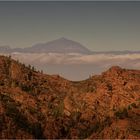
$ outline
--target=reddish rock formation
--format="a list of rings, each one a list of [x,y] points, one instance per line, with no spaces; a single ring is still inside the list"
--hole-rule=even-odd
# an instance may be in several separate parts
[[[52,76],[35,71],[35,68],[30,66],[26,66],[8,57],[0,56],[0,139],[14,138],[23,139],[30,138],[28,139],[41,138],[51,138],[55,139],[60,138],[88,138],[95,139],[93,138],[104,139],[133,139],[140,138],[140,70],[131,70],[123,69],[117,66],[111,68],[107,71],[99,75],[94,76],[86,80],[79,82],[73,82],[56,75]]]

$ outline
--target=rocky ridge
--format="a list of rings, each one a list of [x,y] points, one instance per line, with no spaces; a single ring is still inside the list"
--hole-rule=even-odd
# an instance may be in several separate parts
[[[112,139],[118,138],[119,139],[136,139],[140,138],[140,74],[140,70],[131,70],[123,69],[117,66],[112,67],[108,70],[100,75],[91,76],[90,78],[83,81],[75,82],[66,80],[58,75],[48,75],[38,71],[32,66],[26,66],[8,57],[0,56],[0,127],[0,139],[15,138],[23,139],[28,138],[32,139],[37,138],[49,138],[53,139],[62,138],[80,138],[103,139],[107,138]]]

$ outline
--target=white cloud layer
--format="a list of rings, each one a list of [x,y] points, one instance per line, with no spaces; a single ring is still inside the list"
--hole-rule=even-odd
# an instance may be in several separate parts
[[[140,69],[140,54],[125,54],[121,55],[109,54],[94,54],[90,55],[74,54],[65,54],[47,53],[12,53],[11,56],[15,59],[26,64],[28,64],[35,65],[37,68],[42,69],[46,72],[50,74],[59,74],[71,80],[79,80],[87,78],[92,73],[99,73],[107,69],[112,66],[117,65],[127,68],[132,69]],[[79,72],[80,70],[80,74]]]

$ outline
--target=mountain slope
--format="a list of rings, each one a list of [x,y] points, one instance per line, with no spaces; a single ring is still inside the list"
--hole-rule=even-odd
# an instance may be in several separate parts
[[[78,42],[62,37],[63,38],[61,38],[47,42],[48,43],[39,43],[34,45],[30,47],[22,48],[11,48],[8,46],[0,46],[0,52],[3,53],[11,53],[15,52],[32,53],[71,53],[88,54],[110,54],[115,55],[132,54],[140,54],[140,51],[132,51],[128,50],[118,51],[92,51],[88,49],[84,46]]]
[[[61,38],[56,40],[55,40],[45,43],[36,44],[31,47],[25,48],[16,48],[12,49],[9,47],[0,47],[1,52],[18,52],[35,53],[76,53],[85,54],[89,54],[92,52],[85,47],[79,43],[75,41],[70,40],[65,38]]]
[[[102,138],[118,138],[129,139],[140,138],[140,117],[140,71],[136,70],[128,70],[117,67],[113,67],[100,75],[93,76],[86,80],[78,82],[74,82],[64,79],[58,75],[48,75],[41,72],[37,72],[34,67],[26,66],[25,65],[13,60],[9,57],[0,56],[0,127],[0,139],[13,138],[55,138],[53,139],[62,138]]]
[[[90,53],[90,51],[82,45],[80,43],[70,40],[69,40],[65,38],[62,38],[52,41],[42,44],[44,43],[37,44],[31,47],[32,48],[27,48],[26,50],[26,48],[22,51],[30,52],[45,53],[45,52],[58,53],[79,53],[86,54]]]

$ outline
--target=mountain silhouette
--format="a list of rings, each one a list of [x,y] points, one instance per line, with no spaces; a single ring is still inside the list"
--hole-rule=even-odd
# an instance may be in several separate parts
[[[25,48],[16,48],[12,49],[8,47],[4,48],[6,47],[1,47],[0,50],[2,52],[17,52],[34,53],[76,53],[85,54],[89,54],[92,52],[85,47],[79,43],[75,41],[70,40],[63,37],[63,38],[58,39],[56,40],[50,41],[46,43],[40,43],[36,44],[31,47]]]
[[[11,53],[15,52],[32,53],[70,53],[87,54],[113,54],[117,55],[128,54],[140,54],[140,51],[132,51],[128,50],[118,51],[94,51],[90,50],[83,45],[78,42],[68,39],[64,37],[61,38],[44,43],[38,43],[30,47],[20,48],[10,48],[10,46],[0,46],[0,52],[3,53]]]
[[[23,50],[24,52],[39,53],[76,53],[89,54],[90,52],[90,50],[89,50],[85,47],[79,43],[75,41],[70,40],[65,38],[59,38],[61,39],[54,40],[47,43],[44,43],[36,44],[29,48],[24,48]]]

